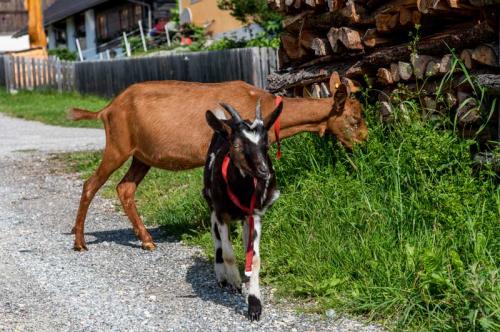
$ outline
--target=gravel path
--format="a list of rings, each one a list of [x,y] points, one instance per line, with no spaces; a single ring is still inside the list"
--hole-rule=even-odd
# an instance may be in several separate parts
[[[91,207],[87,221],[86,235],[89,251],[81,253],[72,251],[73,236],[69,234],[79,199],[82,182],[77,175],[64,173],[62,166],[46,152],[102,147],[102,131],[97,130],[57,128],[0,116],[0,331],[244,331],[377,331],[377,327],[369,326],[347,319],[297,313],[291,304],[274,299],[267,288],[264,292],[264,308],[262,321],[251,323],[245,318],[246,305],[243,296],[222,291],[216,284],[211,265],[203,257],[199,248],[186,246],[152,226],[151,231],[159,248],[153,252],[142,251],[125,216],[116,210],[113,201],[97,196]],[[29,150],[29,152],[13,152],[18,150]]]

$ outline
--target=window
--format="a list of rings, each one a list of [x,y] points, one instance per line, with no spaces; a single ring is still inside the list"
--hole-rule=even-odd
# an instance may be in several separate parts
[[[129,16],[129,12],[128,8],[126,8],[121,10],[120,11],[120,28],[123,30],[125,30],[129,28],[131,24],[130,23]]]
[[[98,34],[98,38],[100,39],[104,39],[108,37],[108,31],[106,23],[106,16],[104,15],[99,15],[97,16]]]
[[[142,13],[142,7],[139,5],[135,5],[134,10],[134,21],[137,22],[142,19],[143,14]]]

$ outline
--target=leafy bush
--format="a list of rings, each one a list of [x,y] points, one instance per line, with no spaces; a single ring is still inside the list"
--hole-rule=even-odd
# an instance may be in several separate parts
[[[127,39],[130,46],[131,52],[131,53],[138,52],[142,52],[143,50],[142,40],[140,36],[129,36]],[[121,46],[125,52],[126,48],[126,47],[124,39],[122,37],[121,42]]]
[[[270,36],[265,33],[260,33],[257,37],[246,42],[246,47],[264,47],[279,48],[280,44],[280,40],[279,37],[275,36],[275,37]]]
[[[49,56],[54,56],[60,59],[60,60],[75,61],[77,60],[77,53],[71,51],[66,48],[55,48],[57,49],[52,49],[48,51]]]
[[[261,33],[255,38],[247,41],[243,40],[236,40],[226,37],[216,41],[211,44],[207,49],[210,50],[220,50],[237,48],[254,47],[269,47],[278,48],[280,42],[279,38],[269,38],[265,33]]]
[[[239,41],[225,37],[212,43],[208,48],[208,50],[222,50],[227,49],[240,48],[245,46],[245,42],[243,41]]]

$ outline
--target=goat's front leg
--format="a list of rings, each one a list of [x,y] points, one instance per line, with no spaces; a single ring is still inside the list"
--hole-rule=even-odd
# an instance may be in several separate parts
[[[232,245],[229,238],[229,227],[226,223],[222,222],[217,222],[217,226],[220,235],[222,247],[222,259],[224,263],[226,280],[231,287],[236,291],[241,292],[241,279],[239,271],[236,263],[236,259],[234,253]]]
[[[248,285],[248,314],[251,321],[260,319],[262,308],[259,280],[260,264],[260,253],[261,223],[260,216],[254,214],[254,232],[253,247],[254,253],[252,263],[252,273]],[[245,251],[247,247],[249,229],[248,220],[246,220],[243,226],[243,242]]]
[[[211,215],[211,232],[214,245],[215,255],[214,269],[215,271],[217,281],[220,287],[224,287],[227,283],[225,270],[223,257],[222,253],[223,253],[221,238],[218,225],[218,219],[214,210]]]

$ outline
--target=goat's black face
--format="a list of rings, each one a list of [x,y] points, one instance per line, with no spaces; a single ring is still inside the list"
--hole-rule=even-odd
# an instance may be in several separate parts
[[[269,147],[267,131],[264,128],[261,120],[259,124],[256,120],[251,124],[242,121],[233,132],[230,138],[230,156],[234,164],[244,173],[260,179],[266,179],[270,177],[270,171],[272,167],[268,154]]]
[[[269,148],[268,131],[272,126],[282,111],[282,102],[266,119],[262,120],[259,100],[256,110],[256,119],[252,122],[242,120],[237,112],[230,106],[225,104],[221,104],[232,116],[232,121],[218,120],[212,112],[207,111],[207,122],[213,129],[227,139],[229,145],[229,152],[231,159],[235,166],[239,168],[242,173],[260,179],[266,180],[270,178],[272,170],[272,165],[268,153]]]

